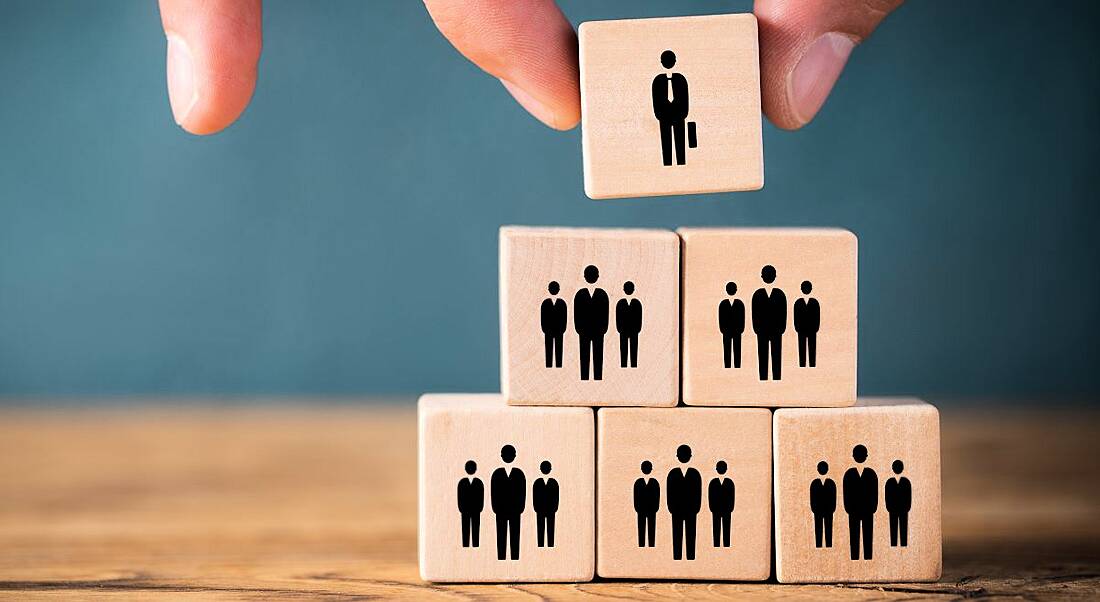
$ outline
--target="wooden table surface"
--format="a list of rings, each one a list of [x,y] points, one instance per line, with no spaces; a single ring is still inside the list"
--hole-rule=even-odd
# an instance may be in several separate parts
[[[1100,591],[1100,411],[998,408],[943,410],[944,578],[937,584],[810,586],[766,584],[602,581],[575,585],[436,586],[421,582],[417,574],[415,410],[412,405],[252,405],[227,409],[193,404],[186,408],[141,405],[103,409],[2,409],[0,417],[0,596],[16,599],[166,596],[193,599],[533,598],[784,597],[796,599],[945,598],[1010,595],[1030,599],[1053,597],[1097,599]]]

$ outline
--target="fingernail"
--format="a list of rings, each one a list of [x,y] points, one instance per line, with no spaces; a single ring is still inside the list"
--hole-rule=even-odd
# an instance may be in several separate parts
[[[177,124],[182,125],[198,101],[198,92],[195,85],[194,66],[192,55],[189,47],[184,39],[173,33],[167,33],[167,65],[166,69],[169,98],[174,118]]]
[[[812,43],[789,76],[787,88],[789,102],[796,119],[803,125],[812,120],[824,103],[844,68],[851,53],[856,44],[854,38],[840,33],[830,32],[820,36]]]
[[[521,106],[545,124],[556,129],[562,129],[555,112],[533,96],[529,94],[518,86],[506,80],[500,79],[502,84]]]

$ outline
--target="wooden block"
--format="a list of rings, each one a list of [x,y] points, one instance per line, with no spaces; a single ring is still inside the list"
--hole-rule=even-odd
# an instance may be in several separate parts
[[[753,190],[763,187],[763,164],[757,19],[751,14],[724,15],[584,22],[579,27],[579,40],[585,194],[594,199]]]
[[[851,406],[856,400],[857,292],[857,240],[853,233],[836,229],[683,229],[679,231],[683,241],[683,401],[690,405],[755,406]]]
[[[769,578],[771,563],[771,412],[765,409],[701,408],[618,408],[598,410],[597,513],[597,573],[608,578],[762,580]],[[674,527],[676,523],[683,534],[677,560]],[[687,537],[693,520],[695,529],[694,558]],[[719,527],[717,544],[714,538],[716,513]],[[724,526],[729,525],[728,542]],[[676,507],[676,518],[669,509]]]
[[[503,393],[512,404],[674,406],[679,394],[679,238],[671,231],[651,230],[504,227],[500,232],[501,355]]]
[[[435,582],[579,582],[592,580],[594,573],[594,412],[587,408],[519,408],[508,406],[499,394],[424,395],[419,402],[419,558],[421,578]]]
[[[774,414],[774,438],[777,580],[786,583],[823,582],[910,582],[939,580],[942,571],[940,432],[937,408],[918,399],[862,399],[853,408],[779,409]],[[821,546],[817,541],[817,524],[821,524]],[[858,530],[853,549],[852,529]]]

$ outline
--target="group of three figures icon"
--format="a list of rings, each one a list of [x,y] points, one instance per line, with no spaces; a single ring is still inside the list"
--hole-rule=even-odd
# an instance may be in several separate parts
[[[609,329],[610,313],[610,300],[606,290],[596,286],[600,274],[597,266],[589,265],[583,271],[584,280],[589,286],[578,289],[573,299],[573,324],[579,340],[580,380],[602,380],[604,336]],[[555,281],[551,281],[548,286],[549,297],[542,302],[540,310],[541,329],[544,335],[545,361],[546,368],[561,368],[563,360],[563,343],[568,324],[568,309],[565,300],[559,297],[560,285]],[[620,299],[615,305],[615,325],[620,339],[620,364],[622,368],[636,368],[638,363],[638,342],[642,324],[642,303],[632,296],[635,291],[634,282],[626,281],[623,285],[624,298]]]
[[[680,560],[686,556],[687,560],[695,560],[696,534],[696,520],[702,506],[702,476],[695,467],[675,467],[669,471],[665,481],[666,507],[672,519],[673,560]],[[731,520],[735,505],[735,486],[733,480],[726,476],[727,466],[724,461],[717,461],[715,469],[718,475],[710,481],[708,488],[708,501],[712,519],[713,547],[730,547]],[[652,471],[652,463],[648,460],[641,463],[642,476],[635,481],[633,491],[634,508],[637,515],[638,547],[655,547],[656,515],[660,508],[661,486],[658,480],[648,476]],[[678,461],[685,465],[691,460],[692,450],[688,445],[680,445],[676,452]]]
[[[849,520],[850,554],[852,560],[859,560],[862,540],[862,558],[870,561],[873,557],[874,516],[878,509],[879,494],[878,475],[871,467],[852,466],[843,475],[843,506]],[[889,516],[890,532],[890,546],[895,547],[908,547],[908,515],[912,505],[912,485],[908,478],[901,475],[905,467],[901,460],[895,460],[891,467],[896,476],[889,479],[884,488],[885,506]],[[820,477],[810,484],[810,505],[814,518],[816,548],[832,548],[833,515],[837,505],[837,493],[835,481],[827,477],[829,467],[826,461],[820,461],[817,467]],[[869,455],[865,446],[857,445],[853,450],[853,458],[858,466],[863,464]]]
[[[504,445],[499,453],[506,466],[499,467],[491,474],[490,485],[491,510],[495,514],[497,555],[498,560],[519,560],[521,533],[521,517],[526,507],[527,482],[523,471],[517,467],[509,466],[516,458],[516,449],[511,445]],[[477,464],[471,459],[465,463],[465,471],[468,476],[461,479],[457,487],[458,510],[461,518],[462,547],[479,547],[480,537],[480,516],[484,508],[484,486],[482,480],[476,477]],[[544,476],[539,478],[533,483],[531,493],[533,509],[536,515],[537,547],[554,547],[555,520],[560,498],[558,480],[548,476],[552,469],[551,462],[543,460],[540,465],[540,471]]]
[[[787,325],[787,299],[783,290],[773,286],[777,275],[774,266],[766,265],[761,269],[761,278],[765,285],[755,291],[751,299],[751,326],[757,338],[757,347],[759,379],[765,381],[769,379],[769,362],[771,379],[779,381],[782,375],[782,344]],[[746,309],[744,303],[736,297],[738,288],[735,282],[727,282],[725,289],[728,298],[720,302],[718,310],[718,322],[723,341],[724,359],[725,368],[741,368],[741,338],[746,326]],[[816,367],[817,334],[821,324],[821,310],[818,300],[810,296],[813,287],[811,282],[803,281],[800,288],[804,296],[794,302],[793,313],[794,328],[798,336],[799,367]]]

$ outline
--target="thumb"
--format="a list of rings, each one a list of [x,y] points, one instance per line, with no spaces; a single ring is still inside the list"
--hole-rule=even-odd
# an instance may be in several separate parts
[[[754,10],[759,23],[761,56],[761,86],[763,110],[774,125],[786,129],[797,129],[810,122],[822,107],[845,66],[851,52],[860,42],[868,37],[886,16],[901,5],[904,0],[817,0],[810,2],[799,2],[792,0],[756,0]]]

